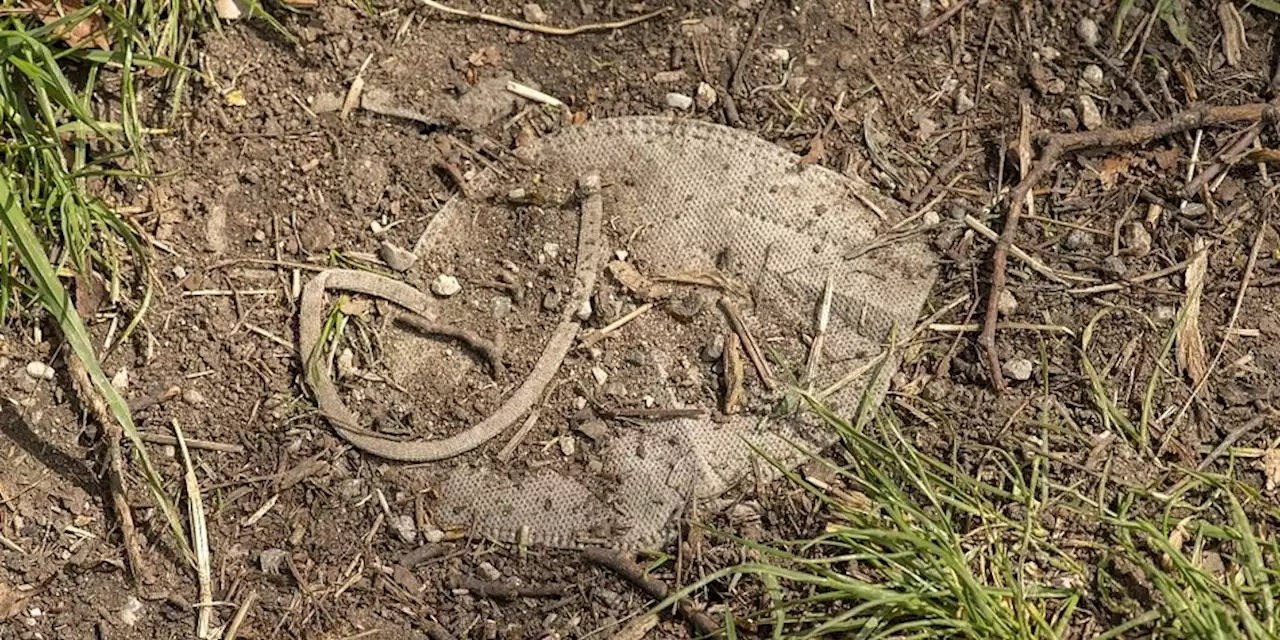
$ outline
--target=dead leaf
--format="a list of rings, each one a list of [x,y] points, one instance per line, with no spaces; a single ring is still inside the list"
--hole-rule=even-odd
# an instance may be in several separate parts
[[[488,46],[472,53],[468,58],[468,62],[471,66],[475,67],[492,66],[501,63],[501,54],[496,46]]]
[[[1166,172],[1178,166],[1182,152],[1177,146],[1164,149],[1158,150],[1152,153],[1154,159],[1158,167],[1162,170]]]
[[[1240,14],[1231,2],[1223,2],[1218,5],[1218,15],[1222,24],[1223,34],[1222,48],[1229,66],[1236,66],[1240,63],[1243,51],[1247,46],[1244,26]]]
[[[1182,313],[1186,316],[1176,336],[1177,356],[1177,363],[1194,384],[1198,384],[1207,372],[1207,353],[1199,327],[1200,305],[1208,262],[1207,242],[1202,238],[1196,238],[1192,246],[1195,257],[1187,268],[1185,277],[1186,291]]]
[[[1114,156],[1103,159],[1101,169],[1097,171],[1100,182],[1104,191],[1108,191],[1116,186],[1120,177],[1128,174],[1129,170],[1135,159],[1133,156]]]
[[[4,621],[17,615],[22,611],[24,603],[31,593],[20,593],[17,589],[3,582],[0,582],[0,621]]]
[[[97,48],[105,50],[110,49],[112,44],[106,29],[106,22],[100,11],[95,11],[73,25],[61,25],[54,35],[72,47],[78,47],[85,43]],[[56,22],[67,15],[83,9],[84,5],[80,0],[63,0],[59,2],[48,2],[44,0],[31,0],[31,11],[46,25]]]
[[[1260,465],[1265,477],[1265,489],[1269,492],[1274,491],[1280,484],[1280,448],[1272,448],[1263,451],[1260,461]]]
[[[800,165],[820,165],[825,159],[826,155],[825,150],[824,135],[820,132],[811,139],[807,152],[800,160]]]
[[[631,293],[644,300],[653,300],[665,298],[671,295],[671,288],[654,282],[640,273],[634,266],[627,262],[615,260],[609,263],[608,268],[612,276],[625,288]]]

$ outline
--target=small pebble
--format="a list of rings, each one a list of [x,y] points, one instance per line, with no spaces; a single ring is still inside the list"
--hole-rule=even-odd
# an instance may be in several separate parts
[[[1189,202],[1181,209],[1181,213],[1185,216],[1190,217],[1199,217],[1205,215],[1207,212],[1207,207],[1205,204],[1197,202]]]
[[[1102,269],[1106,275],[1116,278],[1123,278],[1127,275],[1128,269],[1123,259],[1117,256],[1108,256],[1103,260]]]
[[[1177,317],[1177,309],[1171,306],[1165,305],[1160,305],[1155,308],[1154,313],[1154,319],[1160,323],[1166,323],[1171,322]]]
[[[328,250],[336,244],[336,232],[332,225],[322,219],[315,218],[307,222],[299,232],[300,241],[303,249],[308,252],[314,253]]]
[[[259,556],[259,562],[261,570],[265,573],[272,574],[279,574],[283,566],[288,553],[281,549],[273,549],[263,550]]]
[[[38,361],[32,361],[26,365],[25,372],[32,380],[52,380],[54,377],[54,369],[45,363]]]
[[[545,295],[542,301],[542,308],[547,311],[555,311],[559,309],[563,301],[563,297],[559,292],[551,291]]]
[[[338,354],[336,365],[338,375],[340,379],[347,379],[355,377],[357,370],[354,360],[354,352],[349,348],[345,348]]]
[[[111,379],[111,384],[117,391],[122,392],[127,391],[129,384],[129,376],[127,368],[121,368]]]
[[[254,231],[253,235],[253,239],[258,243],[265,242],[266,238],[266,232],[260,229]]]
[[[1150,254],[1152,246],[1152,237],[1141,221],[1133,221],[1126,225],[1121,235],[1121,239],[1125,249],[1125,253],[1137,257],[1144,257]]]
[[[480,573],[489,581],[498,581],[502,576],[501,572],[493,565],[489,562],[485,561],[478,566]]]
[[[201,406],[205,404],[205,399],[202,393],[196,389],[192,388],[187,388],[182,393],[182,397],[183,401],[192,406]]]
[[[1028,380],[1032,377],[1034,366],[1030,360],[1023,358],[1019,358],[1008,361],[1003,364],[1002,369],[1005,375],[1013,380],[1022,381]]]
[[[573,456],[576,451],[576,441],[574,437],[570,435],[563,435],[558,438],[560,450],[564,456]]]
[[[598,442],[604,439],[608,436],[608,427],[603,421],[597,420],[591,420],[581,424],[577,428],[578,431],[593,441]]]
[[[629,252],[624,249],[620,249],[615,252],[615,257],[617,260],[625,262],[629,257]]]
[[[1091,246],[1094,241],[1093,234],[1079,229],[1073,229],[1068,232],[1064,241],[1066,248],[1073,251],[1077,251]]]
[[[695,95],[695,102],[698,108],[702,110],[706,110],[716,104],[718,97],[714,88],[706,82],[703,82],[698,85]]]
[[[510,314],[513,308],[513,302],[511,298],[507,296],[498,296],[493,299],[491,309],[493,316],[497,319],[503,318]]]
[[[1085,129],[1090,130],[1094,130],[1103,127],[1103,119],[1100,111],[1097,105],[1091,96],[1085,95],[1080,95],[1079,102],[1080,120]]]
[[[1085,17],[1080,19],[1076,26],[1076,32],[1078,36],[1085,45],[1089,47],[1096,46],[1099,41],[1099,28],[1097,23],[1090,18]]]
[[[682,111],[689,110],[694,104],[694,99],[686,95],[672,92],[666,94],[665,99],[666,106]]]
[[[404,542],[409,543],[415,542],[417,537],[417,531],[415,522],[413,516],[406,514],[400,514],[390,518],[390,524],[398,537]]]
[[[180,265],[173,267],[172,272],[175,278],[181,280],[187,276],[187,272],[185,268]]]
[[[431,287],[432,292],[442,297],[450,297],[460,292],[462,287],[455,276],[445,274],[441,274],[432,282]]]
[[[998,311],[1000,315],[1008,316],[1014,314],[1018,307],[1018,302],[1015,296],[1007,289],[1002,289],[997,303]]]
[[[956,94],[954,107],[957,114],[963,114],[973,109],[975,105],[974,100],[968,94],[966,88],[960,87]]]
[[[591,371],[592,375],[596,382],[596,384],[602,386],[608,381],[608,373],[599,367],[593,367]]]
[[[430,528],[424,534],[424,540],[428,543],[434,544],[443,541],[445,537],[444,531],[434,528]]]
[[[581,306],[576,313],[576,316],[579,320],[584,322],[588,320],[592,317],[593,311],[591,303],[589,300],[584,300]]]
[[[543,246],[543,253],[550,259],[554,260],[558,258],[560,250],[560,245],[556,243],[545,243]]]
[[[723,354],[724,342],[723,336],[717,334],[710,339],[700,350],[700,358],[706,362],[715,362],[721,359]]]
[[[126,626],[132,627],[138,622],[140,612],[142,611],[143,605],[137,597],[130,595],[121,609],[118,614],[120,622]]]
[[[537,3],[528,3],[523,6],[522,11],[525,21],[537,24],[542,24],[548,22],[548,17],[544,10]]]
[[[791,55],[788,49],[782,48],[775,48],[767,55],[770,59],[781,64],[785,64],[790,61]]]
[[[933,210],[928,210],[922,216],[922,226],[929,228],[936,226],[941,222],[941,215],[937,212]]]
[[[837,62],[838,69],[847,71],[852,68],[857,62],[857,55],[851,50],[844,50],[839,56]]]
[[[394,271],[399,272],[404,272],[409,270],[415,264],[418,259],[417,255],[411,251],[407,250],[387,241],[384,241],[379,244],[378,255],[388,267]]]
[[[1090,64],[1085,67],[1082,73],[1082,79],[1087,85],[1094,88],[1098,88],[1102,86],[1104,79],[1104,74],[1102,69],[1098,65]]]

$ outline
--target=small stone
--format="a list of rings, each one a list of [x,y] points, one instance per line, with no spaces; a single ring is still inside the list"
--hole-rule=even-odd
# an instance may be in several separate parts
[[[407,543],[415,543],[417,536],[417,531],[415,522],[413,516],[406,514],[400,514],[390,518],[390,524],[399,539]]]
[[[411,251],[407,250],[387,241],[384,241],[379,244],[379,256],[388,267],[394,271],[399,272],[406,272],[415,264],[418,259],[417,255]]]
[[[1205,204],[1197,202],[1188,202],[1181,210],[1182,215],[1189,217],[1199,217],[1204,216],[1207,212],[1207,207]]]
[[[111,379],[111,384],[117,391],[122,392],[127,391],[129,384],[129,376],[127,368],[121,368]]]
[[[615,257],[617,260],[625,262],[629,257],[629,252],[624,249],[620,249],[615,252]]]
[[[428,543],[434,544],[443,541],[446,535],[442,530],[435,528],[429,528],[424,534],[424,540]]]
[[[173,267],[172,272],[175,278],[181,280],[187,276],[187,272],[185,268],[180,265]]]
[[[520,201],[525,199],[527,195],[526,189],[522,188],[515,188],[508,192],[507,197],[509,200],[516,201]]]
[[[198,407],[205,405],[205,398],[201,392],[193,388],[187,388],[182,393],[182,397],[183,401],[190,405]]]
[[[386,230],[383,224],[379,220],[375,219],[370,222],[370,229],[373,234],[377,235],[382,233]]]
[[[317,114],[337,112],[341,110],[344,100],[344,96],[334,92],[327,92],[318,94],[311,99],[311,110]]]
[[[603,421],[597,420],[591,420],[581,424],[577,428],[578,431],[590,439],[594,442],[600,442],[608,436],[608,427]]]
[[[358,371],[354,361],[354,352],[349,348],[345,348],[338,354],[336,365],[338,375],[340,379],[349,379],[355,377]]]
[[[547,311],[555,311],[559,309],[563,301],[563,297],[558,291],[551,291],[545,295],[542,301],[542,308]]]
[[[1098,88],[1102,86],[1104,79],[1104,73],[1100,66],[1094,64],[1090,64],[1085,67],[1082,73],[1082,79],[1089,87]]]
[[[839,56],[837,60],[837,65],[840,70],[846,71],[854,67],[857,62],[857,55],[851,50],[844,50]]]
[[[479,572],[489,581],[498,581],[502,576],[501,572],[492,564],[490,562],[484,561],[478,566]]]
[[[689,322],[702,312],[706,305],[704,298],[696,292],[690,291],[684,295],[673,299],[668,302],[667,311],[678,320],[685,322]]]
[[[1007,316],[1014,314],[1018,306],[1018,302],[1015,296],[1006,289],[1002,289],[997,304],[998,311],[1000,315]]]
[[[925,212],[922,216],[922,226],[926,228],[931,228],[941,223],[941,215],[932,209]]]
[[[266,241],[266,232],[260,229],[254,231],[253,236],[254,241],[261,243]]]
[[[221,253],[227,250],[228,242],[226,237],[227,231],[228,217],[225,207],[219,206],[212,206],[209,211],[205,223],[205,239],[208,250],[215,253]]]
[[[1034,366],[1030,360],[1023,358],[1019,358],[1005,362],[1002,367],[1003,373],[1008,377],[1014,380],[1020,381],[1024,381],[1028,380],[1032,377]]]
[[[278,575],[282,568],[287,557],[287,552],[281,549],[276,548],[263,550],[259,555],[259,564],[262,571],[268,574]]]
[[[1127,275],[1128,269],[1123,259],[1117,256],[1107,256],[1102,263],[1102,270],[1107,275],[1116,278],[1123,278]]]
[[[1177,309],[1171,306],[1165,305],[1160,305],[1155,308],[1153,315],[1155,320],[1160,323],[1168,323],[1173,321],[1177,315]]]
[[[526,3],[522,8],[523,15],[526,21],[537,24],[542,24],[548,22],[548,17],[544,10],[537,3]]]
[[[1099,41],[1099,28],[1097,23],[1091,18],[1085,17],[1080,19],[1076,26],[1076,33],[1083,43],[1088,47],[1096,46]]]
[[[975,105],[974,100],[969,96],[965,87],[960,87],[956,94],[954,107],[957,114],[963,114],[973,109]]]
[[[616,397],[623,397],[627,396],[627,389],[623,383],[616,381],[612,381],[603,386],[603,391],[605,395]]]
[[[768,57],[775,62],[785,64],[789,62],[791,57],[789,50],[778,47],[769,52]]]
[[[1039,53],[1042,59],[1046,62],[1053,62],[1059,59],[1062,55],[1061,51],[1054,47],[1050,46],[1044,46],[1039,49]]]
[[[1121,236],[1122,243],[1125,248],[1125,254],[1137,257],[1144,257],[1150,254],[1152,246],[1152,237],[1141,221],[1133,221],[1126,225],[1123,230]]]
[[[544,243],[542,251],[549,259],[554,260],[559,257],[560,245],[556,243]]]
[[[724,343],[724,337],[718,334],[710,339],[700,350],[700,358],[706,362],[715,362],[720,360],[723,355]]]
[[[665,102],[668,107],[682,111],[689,110],[694,104],[693,98],[683,94],[673,92],[665,94]]]
[[[450,297],[460,292],[462,287],[455,276],[445,274],[441,274],[432,282],[431,287],[432,292],[442,297]]]
[[[135,625],[139,619],[139,615],[143,608],[143,604],[136,596],[128,596],[124,605],[118,613],[120,622],[126,626],[131,627]]]
[[[599,367],[592,367],[591,373],[597,385],[603,386],[608,381],[608,373]]]
[[[1099,108],[1091,96],[1085,95],[1080,95],[1079,102],[1080,120],[1085,129],[1090,130],[1094,130],[1103,126],[1103,120]]]
[[[577,311],[575,315],[579,320],[584,322],[590,319],[593,313],[593,309],[590,300],[584,300],[581,307]]]
[[[1071,229],[1064,240],[1066,248],[1073,251],[1081,250],[1091,246],[1094,241],[1093,234],[1080,229]]]
[[[706,110],[716,104],[718,97],[714,88],[706,82],[701,82],[698,86],[695,95],[695,103],[699,109]]]
[[[305,251],[313,253],[325,251],[333,247],[336,241],[336,233],[332,225],[322,219],[314,218],[304,224],[299,234],[302,247]]]
[[[511,298],[507,296],[499,296],[494,298],[491,304],[491,310],[494,318],[501,319],[510,314],[513,308],[513,302]]]
[[[558,438],[559,446],[563,455],[567,457],[569,456],[573,456],[576,451],[576,441],[574,437],[570,435],[563,435]]]
[[[34,380],[52,380],[54,377],[54,369],[45,363],[38,361],[32,361],[27,364],[25,370],[27,376]]]

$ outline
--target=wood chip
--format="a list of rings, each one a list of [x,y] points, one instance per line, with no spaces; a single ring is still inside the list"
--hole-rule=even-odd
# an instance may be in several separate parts
[[[671,295],[672,291],[671,287],[654,282],[640,273],[634,266],[627,262],[616,260],[609,263],[608,268],[611,275],[630,293],[644,300],[654,300],[666,298]]]

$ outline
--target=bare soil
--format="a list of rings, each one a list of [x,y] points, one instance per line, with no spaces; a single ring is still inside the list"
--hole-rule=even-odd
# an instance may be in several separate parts
[[[154,242],[157,298],[141,331],[106,362],[109,375],[126,369],[131,401],[180,386],[183,396],[139,412],[143,431],[166,435],[175,420],[189,438],[240,446],[241,452],[196,452],[213,548],[215,601],[235,604],[257,595],[238,637],[428,637],[432,620],[460,639],[611,636],[620,621],[649,607],[647,596],[569,552],[511,549],[431,521],[432,472],[370,458],[339,441],[302,391],[294,341],[297,285],[315,266],[375,262],[381,241],[411,249],[432,215],[468,181],[529,139],[584,120],[635,114],[701,119],[743,127],[814,162],[864,178],[916,210],[937,212],[928,234],[944,270],[924,315],[940,326],[981,323],[991,244],[963,222],[967,214],[1000,230],[1003,194],[1017,178],[1013,153],[1025,100],[1034,132],[1079,129],[1081,95],[1092,95],[1107,126],[1123,127],[1152,118],[1126,84],[1081,44],[1076,22],[1090,16],[1102,26],[1101,48],[1135,78],[1163,116],[1194,102],[1227,104],[1270,99],[1274,17],[1241,8],[1249,44],[1239,66],[1225,64],[1215,9],[1188,4],[1194,53],[1178,45],[1159,20],[1146,36],[1146,7],[1136,7],[1113,41],[1114,3],[974,1],[925,36],[915,34],[946,8],[935,3],[840,1],[623,2],[543,0],[551,23],[568,24],[625,18],[660,5],[672,9],[656,19],[616,31],[557,38],[441,15],[413,2],[378,1],[364,11],[328,2],[284,21],[296,43],[260,24],[237,23],[202,38],[203,61],[168,137],[155,138],[155,169],[174,174],[154,183],[103,183],[105,195],[135,218]],[[1280,283],[1280,239],[1264,225],[1276,201],[1271,179],[1254,164],[1234,167],[1208,198],[1178,207],[1194,148],[1200,171],[1235,140],[1232,131],[1208,130],[1132,148],[1072,156],[1039,187],[1036,210],[1019,228],[1015,242],[1059,273],[1089,278],[1060,287],[1012,259],[1009,287],[1018,305],[1006,321],[1066,327],[1071,333],[1011,329],[1000,332],[1001,361],[1030,360],[1033,375],[995,396],[974,333],[932,329],[908,349],[888,404],[929,409],[940,421],[898,412],[921,448],[981,467],[980,446],[1049,449],[1060,461],[1047,470],[1067,483],[1106,463],[1115,482],[1146,484],[1167,471],[1140,462],[1124,438],[1106,439],[1081,357],[1107,376],[1112,403],[1137,416],[1153,369],[1165,366],[1173,375],[1154,391],[1161,413],[1150,436],[1169,465],[1194,466],[1231,431],[1273,408],[1280,351],[1274,287]],[[142,528],[151,576],[130,583],[98,468],[97,428],[73,399],[55,326],[25,317],[9,322],[0,341],[0,534],[20,550],[4,548],[0,583],[31,586],[11,612],[0,609],[0,638],[188,637],[194,626],[194,572],[171,552],[164,524],[135,473],[129,493]],[[474,330],[511,339],[508,385],[529,370],[538,352],[521,346],[552,327],[571,278],[575,227],[554,195],[489,224],[528,227],[527,243],[471,246],[400,276],[425,290],[440,272],[491,286],[467,288],[449,304],[482,322]],[[390,346],[358,339],[377,324],[376,312],[350,341],[358,367],[400,380],[405,394],[364,378],[348,382],[349,399],[382,430],[436,437],[487,414],[504,395],[481,359],[454,344],[431,342],[441,367],[422,379],[397,378]],[[1196,238],[1211,242],[1199,323],[1210,357],[1231,336],[1203,394],[1180,421],[1172,414],[1191,396],[1187,377],[1163,349],[1185,295],[1183,270],[1099,295],[1068,290],[1151,273],[1190,258]],[[784,486],[745,487],[715,526],[763,540],[814,532],[814,508]],[[641,340],[604,361],[622,392],[605,399],[623,408],[643,402],[645,343]],[[685,541],[679,570],[659,574],[682,584],[743,557],[732,544]],[[359,110],[341,117],[343,94],[361,72],[368,91],[386,91],[389,102],[445,122],[434,126]],[[583,422],[570,414],[539,427],[516,451],[512,468],[532,468],[564,452],[548,444]],[[511,77],[567,102],[570,115],[558,118],[499,90]],[[468,580],[560,587],[547,597],[484,598]],[[710,589],[697,595],[715,611],[756,609],[751,590]],[[719,95],[715,106],[675,112],[665,94],[694,96],[703,81]],[[171,446],[155,446],[161,472],[179,495],[182,466]],[[1239,436],[1239,446],[1269,448],[1275,434],[1271,421]],[[107,298],[92,326],[100,341],[110,332],[116,307]],[[54,381],[35,381],[24,370],[30,361],[54,363]],[[650,637],[690,637],[681,621],[665,620]],[[1232,312],[1258,235],[1259,250],[1238,315]],[[521,2],[502,0],[484,6],[491,13],[520,17]],[[737,58],[758,21],[737,87],[731,82]],[[687,386],[690,397],[715,390],[707,373]],[[1262,489],[1263,472],[1246,466],[1236,476]],[[236,605],[218,604],[214,618],[226,625]],[[1101,85],[1084,79],[1090,63],[1104,68]],[[1163,90],[1151,60],[1172,71]],[[1086,350],[1080,338],[1103,307]],[[1090,524],[1060,521],[1061,530],[1087,531]],[[1044,430],[1045,406],[1060,426]],[[1103,625],[1115,612],[1089,609]],[[414,537],[392,524],[412,519]]]

